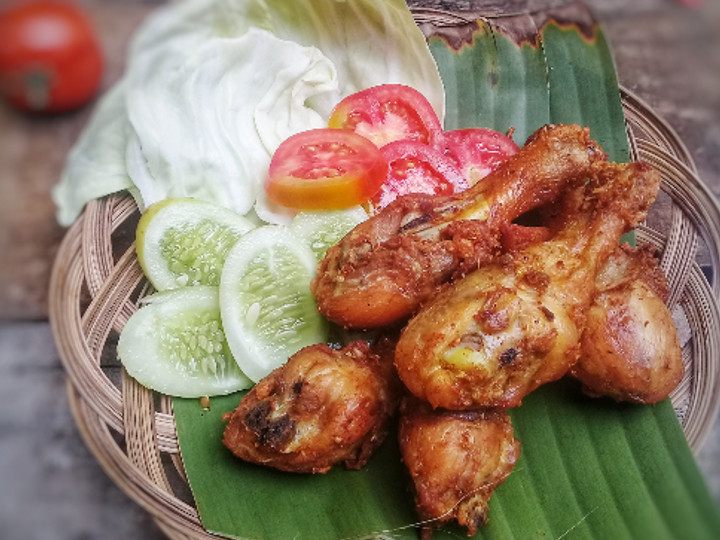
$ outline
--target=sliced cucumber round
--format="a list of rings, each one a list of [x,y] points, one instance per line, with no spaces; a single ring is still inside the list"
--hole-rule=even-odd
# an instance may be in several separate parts
[[[358,206],[344,210],[312,211],[301,211],[293,219],[290,225],[291,230],[308,244],[318,261],[322,259],[329,248],[339,242],[354,227],[368,218],[367,212],[362,207]]]
[[[205,285],[218,286],[225,257],[240,237],[254,227],[253,223],[233,211],[215,204],[191,198],[170,198],[154,204],[141,216],[136,233],[136,249],[139,261],[146,276],[157,290],[175,289],[185,286]]]
[[[220,314],[218,291],[217,287],[198,286],[158,293],[148,298],[148,303],[139,309],[128,321],[121,333],[117,347],[117,353],[127,372],[144,386],[168,395],[183,397],[199,397],[226,394],[249,387],[253,384],[241,371],[234,359],[226,341]]]
[[[287,227],[268,225],[253,230],[242,237],[227,256],[220,283],[220,302],[222,318],[229,345],[240,368],[249,378],[256,382],[287,361],[289,357],[305,346],[326,341],[328,334],[328,322],[318,313],[315,301],[309,289],[310,282],[315,273],[316,259],[310,248]]]

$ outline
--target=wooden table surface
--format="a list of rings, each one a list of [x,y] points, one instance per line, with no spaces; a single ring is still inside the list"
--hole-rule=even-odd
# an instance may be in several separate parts
[[[66,155],[87,120],[92,106],[55,118],[29,118],[0,103],[0,352],[0,390],[4,403],[0,410],[0,536],[6,540],[51,539],[151,539],[163,537],[148,515],[124,495],[102,471],[84,445],[74,425],[65,395],[64,375],[46,319],[47,285],[53,257],[64,231],[56,224],[49,192],[58,177]],[[690,9],[670,0],[588,0],[610,39],[621,83],[647,101],[677,132],[689,148],[703,180],[718,197],[720,192],[720,1],[707,0],[701,8]],[[103,87],[108,88],[122,74],[128,38],[142,20],[161,0],[87,0],[83,1],[99,31],[107,64]],[[720,422],[715,427],[697,459],[716,498],[720,499]],[[410,0],[410,5],[449,5],[469,9],[475,2],[424,1]]]

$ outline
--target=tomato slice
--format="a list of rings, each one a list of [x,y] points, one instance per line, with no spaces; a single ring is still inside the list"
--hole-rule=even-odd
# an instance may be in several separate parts
[[[369,139],[379,147],[397,140],[413,140],[433,145],[441,138],[442,128],[439,118],[426,98],[414,88],[399,84],[383,84],[349,95],[338,103],[331,114],[328,124],[330,128],[349,129]]]
[[[348,208],[365,202],[379,190],[387,175],[387,163],[376,146],[366,138],[350,131],[326,128],[321,128],[295,134],[283,142],[273,155],[265,183],[265,188],[269,199],[284,206],[297,209],[312,210]]]
[[[389,166],[388,175],[380,190],[371,200],[371,205],[376,209],[385,207],[398,197],[410,193],[423,193],[441,195],[447,195],[466,189],[468,185],[459,168],[437,148],[415,141],[402,140],[389,143],[380,149]]]
[[[445,155],[451,159],[461,170],[469,185],[473,185],[496,168],[509,157],[519,150],[518,145],[508,136],[494,130],[485,128],[468,128],[444,132],[442,144]]]

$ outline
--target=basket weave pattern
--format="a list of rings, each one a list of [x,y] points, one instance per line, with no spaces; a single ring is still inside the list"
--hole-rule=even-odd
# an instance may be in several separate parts
[[[218,538],[204,531],[184,477],[170,398],[153,393],[126,375],[115,358],[116,338],[148,287],[137,260],[132,240],[139,213],[131,196],[116,195],[91,202],[68,232],[60,248],[52,276],[50,294],[50,318],[56,343],[67,374],[68,395],[75,421],[88,447],[114,482],[149,513],[169,538]],[[649,162],[661,172],[662,182],[659,226],[654,223],[652,214],[637,230],[638,244],[650,244],[661,250],[661,263],[671,289],[670,306],[681,336],[686,373],[684,379],[670,397],[691,447],[697,451],[708,432],[720,405],[720,280],[716,274],[720,269],[720,209],[697,175],[691,156],[672,130],[637,98],[624,90],[622,96],[633,158]],[[709,280],[702,268],[711,273]]]

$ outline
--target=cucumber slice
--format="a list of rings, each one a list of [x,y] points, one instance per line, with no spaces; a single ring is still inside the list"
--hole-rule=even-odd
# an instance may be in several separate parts
[[[148,303],[137,311],[128,321],[121,333],[117,347],[117,353],[127,372],[144,386],[169,395],[183,397],[199,397],[226,394],[250,387],[252,383],[240,370],[231,353],[226,341],[220,314],[218,289],[214,287],[196,286],[156,294],[148,298]]]
[[[310,246],[318,261],[322,259],[329,248],[339,242],[354,227],[368,218],[367,212],[362,207],[358,206],[344,210],[312,211],[301,211],[293,219],[290,225],[290,229]]]
[[[284,226],[268,225],[253,230],[242,237],[228,255],[222,274],[220,286],[220,304],[223,323],[231,350],[242,371],[251,379],[256,382],[287,361],[290,356],[305,346],[327,341],[329,323],[317,312],[316,303],[308,287],[317,267],[315,256],[307,244]]]
[[[138,259],[145,274],[154,287],[160,291],[188,286],[203,285],[218,286],[225,257],[240,237],[254,227],[253,223],[233,211],[215,204],[191,198],[170,198],[152,205],[141,217],[136,231],[136,248]]]

